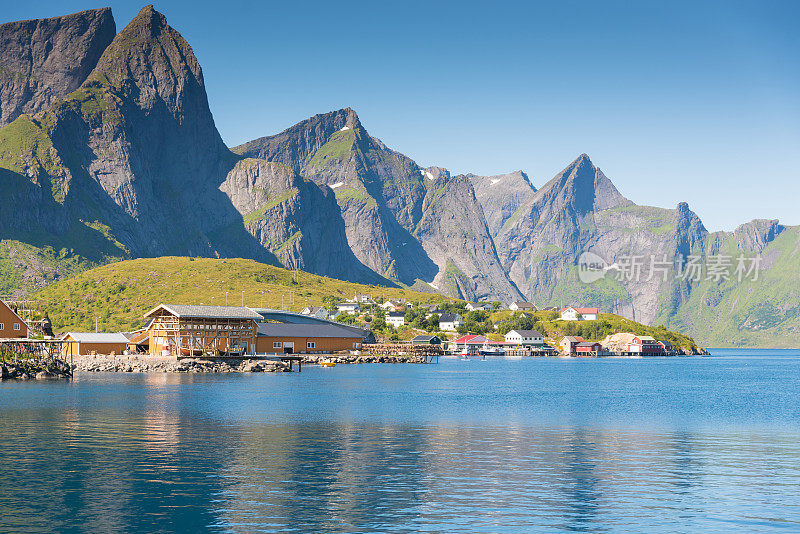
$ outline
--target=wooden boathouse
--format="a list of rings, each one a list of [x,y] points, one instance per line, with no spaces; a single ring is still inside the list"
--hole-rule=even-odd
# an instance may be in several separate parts
[[[261,315],[246,307],[228,306],[185,305],[161,304],[144,315],[145,319],[152,320],[149,327],[149,354],[156,356],[192,357],[203,356],[241,356],[247,354],[255,354],[256,348],[257,322],[262,319]]]

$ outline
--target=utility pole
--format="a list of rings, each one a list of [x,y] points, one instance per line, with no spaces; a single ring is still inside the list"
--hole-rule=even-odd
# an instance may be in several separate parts
[[[242,291],[242,307],[244,307],[244,295],[245,291],[243,289]]]
[[[95,332],[98,333],[98,318],[96,315],[95,320],[95,324],[96,322],[95,328]]]
[[[226,291],[225,296],[225,305],[228,306],[228,293],[230,292]]]

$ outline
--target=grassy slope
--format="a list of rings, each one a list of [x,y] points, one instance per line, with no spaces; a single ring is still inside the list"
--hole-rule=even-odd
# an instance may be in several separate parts
[[[74,330],[94,330],[94,317],[99,317],[100,328],[104,331],[127,330],[141,327],[143,314],[159,303],[211,304],[224,305],[227,291],[229,305],[240,305],[245,290],[245,306],[260,306],[262,302],[265,307],[280,308],[284,296],[285,308],[298,311],[305,305],[320,305],[324,296],[351,298],[355,292],[367,293],[374,296],[401,297],[420,302],[438,302],[444,298],[439,295],[420,293],[404,289],[355,284],[302,272],[297,273],[296,283],[291,282],[295,276],[292,271],[243,259],[198,259],[179,257],[128,260],[96,268],[51,285],[32,296],[43,302],[57,331]],[[294,291],[294,305],[288,304]]]
[[[740,283],[733,280],[717,282],[704,280],[694,289],[688,302],[679,309],[677,315],[665,324],[670,327],[690,333],[702,343],[712,347],[746,346],[780,348],[800,348],[800,241],[800,227],[787,227],[762,253],[764,270],[757,280],[745,280]],[[736,246],[735,240],[731,237],[721,244],[720,253],[733,257],[735,262],[740,252]]]

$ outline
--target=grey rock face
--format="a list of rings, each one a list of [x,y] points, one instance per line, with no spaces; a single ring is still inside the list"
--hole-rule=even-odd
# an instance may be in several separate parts
[[[35,114],[80,87],[94,67],[106,47],[110,44],[117,32],[110,8],[102,8],[60,17],[7,23],[0,25],[0,127],[11,122],[23,113]]]
[[[230,172],[220,188],[230,199],[243,218],[247,230],[285,266],[336,278],[367,283],[388,284],[388,280],[381,278],[358,261],[348,246],[343,219],[332,190],[326,187],[320,187],[311,180],[299,177],[288,165],[257,159],[242,159]]]
[[[470,180],[475,191],[475,195],[483,210],[489,230],[492,236],[497,236],[504,224],[520,207],[532,197],[536,190],[525,173],[521,170],[506,174],[491,176],[480,176],[472,174],[466,175]]]
[[[762,252],[785,228],[779,224],[778,220],[770,220],[758,219],[741,225],[734,231],[734,235],[738,243],[739,248],[744,251],[757,254]]]
[[[522,295],[508,279],[501,265],[481,207],[476,198],[469,177],[462,175],[451,177],[446,173],[439,173],[437,178],[431,183],[423,204],[423,216],[418,224],[415,232],[428,255],[441,268],[433,281],[434,287],[447,294],[470,300],[496,299],[508,302],[521,299]]]
[[[349,246],[360,261],[378,274],[409,285],[419,280],[435,283],[449,268],[465,274],[464,291],[482,296],[519,295],[496,261],[487,274],[481,268],[492,261],[477,257],[462,239],[448,246],[440,243],[451,230],[446,224],[452,217],[438,224],[431,224],[429,210],[432,197],[441,197],[442,190],[451,187],[448,171],[440,168],[423,169],[407,157],[388,148],[378,139],[368,134],[353,111],[349,108],[310,118],[277,135],[256,140],[234,148],[234,152],[250,157],[260,157],[290,165],[297,172],[333,189],[344,219]],[[473,237],[479,248],[491,241],[471,186],[463,189],[464,181],[451,182],[464,196],[459,202],[470,202],[474,204],[469,210],[479,216],[469,223],[471,228],[480,233]],[[472,276],[484,279],[479,282],[472,280]],[[456,295],[462,291],[451,286]],[[465,223],[462,216],[457,223]]]

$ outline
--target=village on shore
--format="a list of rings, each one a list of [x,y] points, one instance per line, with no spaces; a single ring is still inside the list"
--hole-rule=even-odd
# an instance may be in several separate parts
[[[159,304],[145,314],[142,328],[128,332],[68,332],[54,334],[48,318],[26,320],[14,302],[0,301],[0,351],[4,361],[21,353],[38,354],[79,363],[73,367],[80,370],[167,371],[191,371],[201,360],[210,371],[271,371],[292,370],[293,362],[332,365],[339,363],[386,362],[429,363],[444,355],[465,358],[497,356],[622,357],[665,356],[695,353],[673,346],[670,341],[630,332],[611,331],[610,325],[602,320],[598,309],[572,306],[540,309],[530,302],[512,302],[504,310],[499,302],[483,303],[449,301],[436,304],[418,304],[399,298],[385,298],[356,293],[352,299],[331,301],[329,306],[307,306],[296,312],[264,308],[175,304]],[[536,328],[542,317],[564,324],[561,337],[549,336]],[[605,334],[602,340],[592,342],[577,333],[589,330],[595,338]],[[502,319],[492,323],[491,316],[501,314]]]

